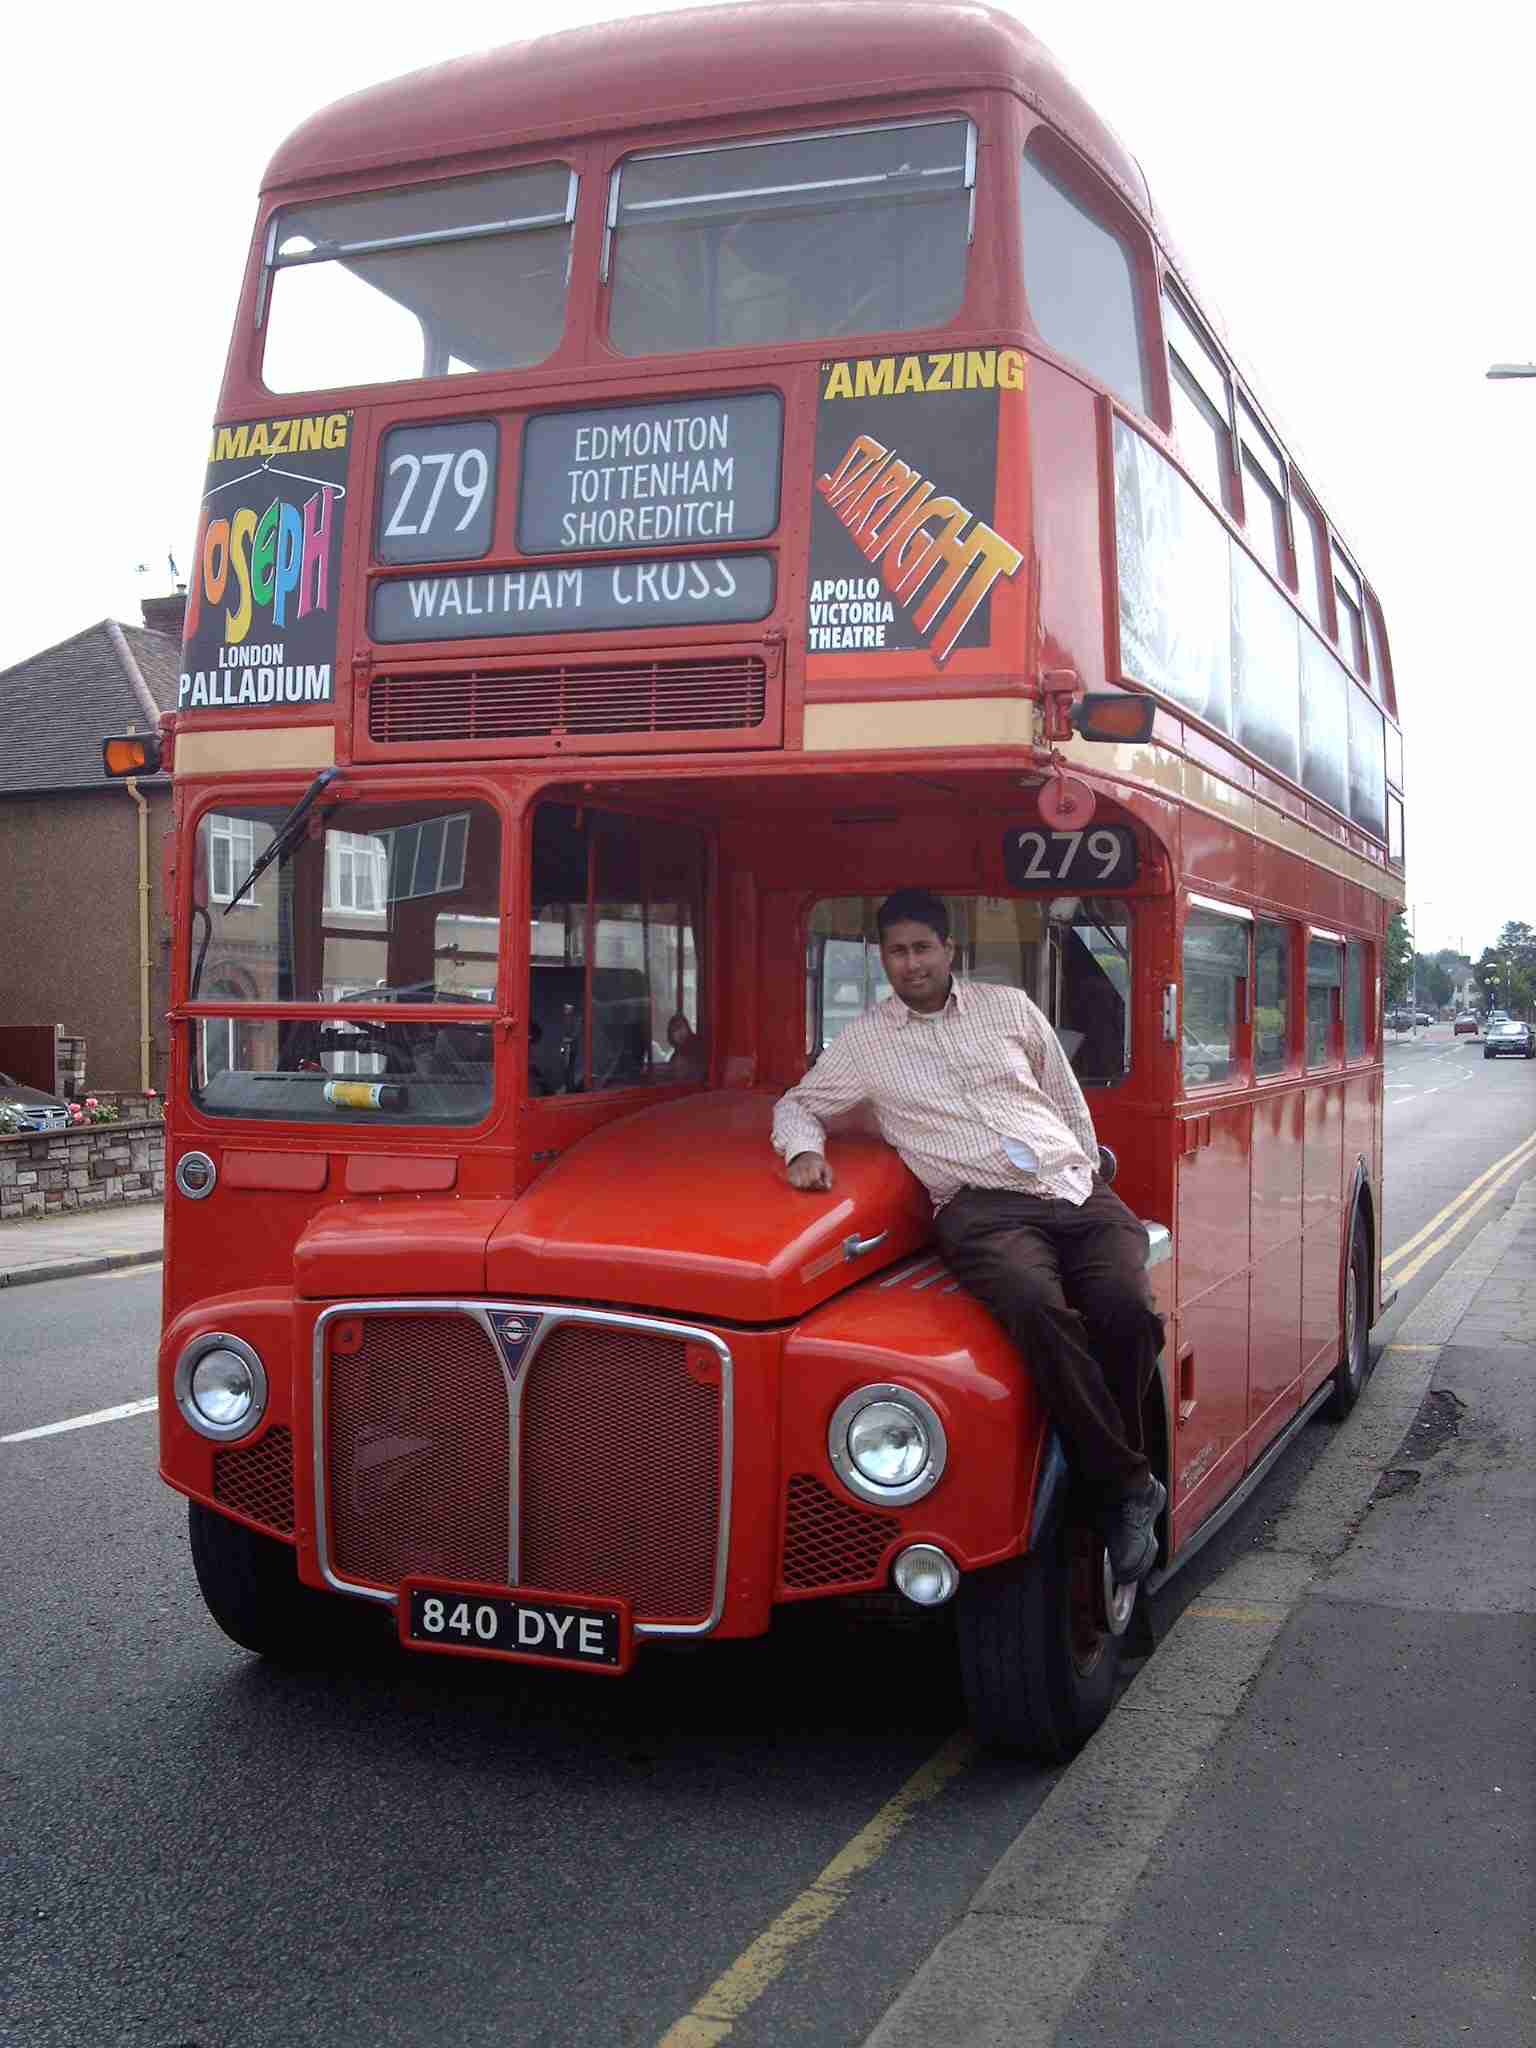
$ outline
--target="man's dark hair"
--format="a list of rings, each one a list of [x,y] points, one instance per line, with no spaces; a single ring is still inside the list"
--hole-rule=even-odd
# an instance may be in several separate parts
[[[890,927],[898,922],[916,922],[931,928],[941,941],[947,941],[950,935],[949,914],[943,901],[928,891],[917,888],[905,888],[896,891],[883,902],[877,913],[877,928],[882,944]]]

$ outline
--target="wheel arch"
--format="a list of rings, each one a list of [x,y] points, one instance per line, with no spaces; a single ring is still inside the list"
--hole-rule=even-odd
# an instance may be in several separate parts
[[[1346,1210],[1349,1225],[1343,1235],[1340,1275],[1340,1308],[1342,1329],[1343,1295],[1356,1221],[1363,1221],[1367,1235],[1368,1253],[1367,1268],[1370,1277],[1370,1300],[1368,1304],[1367,1328],[1372,1327],[1380,1314],[1380,1293],[1379,1229],[1376,1191],[1372,1182],[1369,1165],[1363,1154],[1355,1162]]]

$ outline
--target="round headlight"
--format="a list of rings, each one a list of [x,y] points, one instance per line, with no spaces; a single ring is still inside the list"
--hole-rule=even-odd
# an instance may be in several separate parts
[[[902,1487],[918,1476],[928,1461],[928,1437],[920,1416],[903,1402],[893,1401],[874,1402],[858,1411],[849,1425],[847,1437],[849,1453],[859,1473],[873,1484],[886,1488]]]
[[[197,1433],[217,1441],[246,1436],[257,1427],[267,1407],[268,1379],[259,1356],[249,1344],[229,1334],[212,1332],[195,1339],[179,1358],[174,1375],[175,1398],[182,1417]]]
[[[907,1388],[889,1383],[863,1387],[842,1400],[832,1418],[828,1433],[828,1457],[843,1483],[857,1498],[887,1506],[905,1505],[929,1493],[943,1474],[948,1453],[944,1429],[938,1414],[926,1399]]]
[[[255,1379],[250,1367],[240,1355],[223,1347],[203,1354],[194,1367],[190,1379],[190,1397],[204,1420],[217,1427],[225,1428],[237,1425],[248,1415],[255,1396]]]

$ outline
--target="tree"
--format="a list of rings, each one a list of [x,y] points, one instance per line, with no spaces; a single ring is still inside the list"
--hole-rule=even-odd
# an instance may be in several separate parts
[[[1449,968],[1437,957],[1418,953],[1415,957],[1414,987],[1419,1004],[1437,1009],[1450,1001],[1453,987],[1453,979]]]
[[[1513,1014],[1529,1014],[1536,1005],[1536,932],[1529,923],[1511,920],[1505,924],[1495,945],[1485,949],[1475,968],[1476,977],[1488,1008],[1507,1008]]]
[[[1413,958],[1413,946],[1405,911],[1400,910],[1394,913],[1388,928],[1386,948],[1386,998],[1389,1007],[1397,1007],[1405,1003],[1409,997]]]

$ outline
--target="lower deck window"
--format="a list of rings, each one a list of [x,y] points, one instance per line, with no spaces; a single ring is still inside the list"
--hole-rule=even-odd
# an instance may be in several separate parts
[[[1035,1001],[1055,1028],[1081,1086],[1113,1086],[1129,1074],[1131,1058],[1131,911],[1120,899],[1063,897],[1052,899],[944,895],[955,946],[955,970],[973,980],[1019,988]],[[881,966],[876,918],[881,898],[829,898],[813,906],[807,938],[806,1051],[814,1058],[853,1020],[892,993]]]

